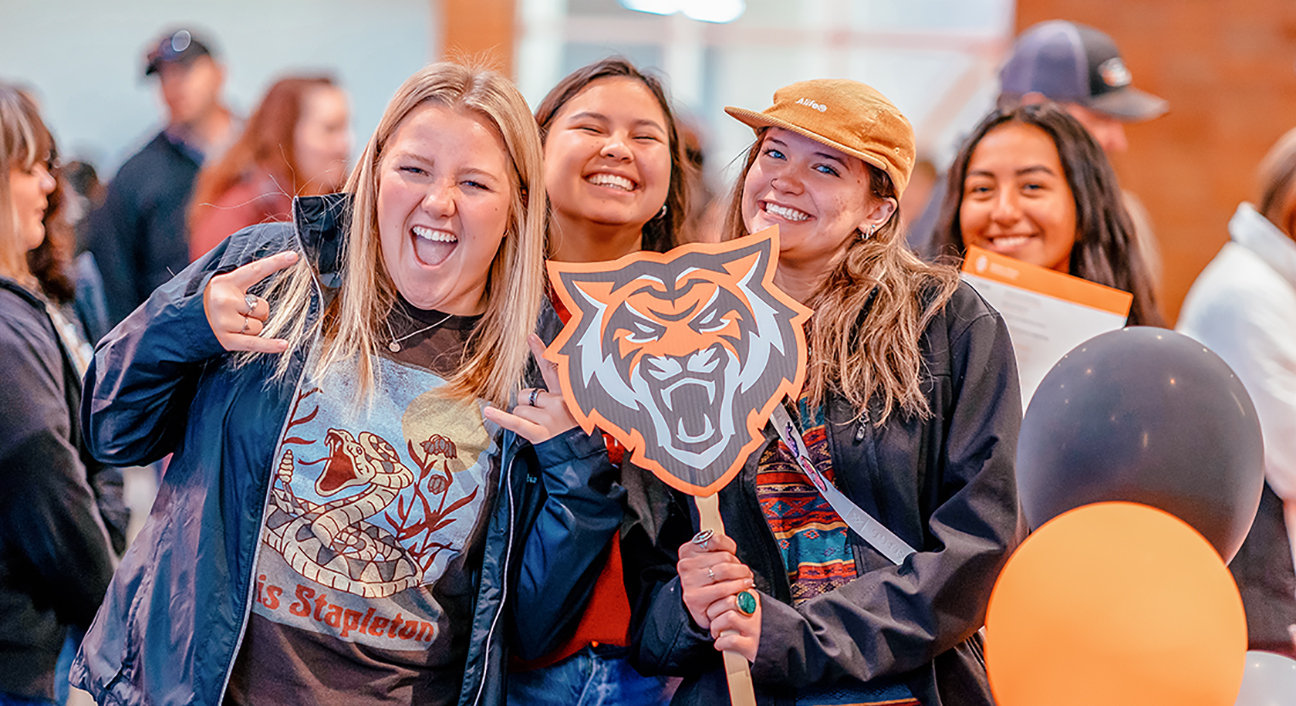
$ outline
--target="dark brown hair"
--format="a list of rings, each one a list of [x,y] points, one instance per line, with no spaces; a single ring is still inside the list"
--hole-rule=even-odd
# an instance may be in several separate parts
[[[71,301],[75,295],[75,284],[68,272],[74,241],[72,229],[64,217],[63,208],[66,185],[59,176],[57,168],[57,148],[52,135],[41,119],[35,103],[25,91],[10,85],[0,84],[0,213],[8,213],[11,208],[9,174],[11,168],[29,170],[43,162],[57,182],[55,188],[47,197],[48,205],[43,221],[45,238],[39,246],[25,253],[28,268],[45,295],[59,304]],[[12,238],[7,221],[0,231],[7,238]],[[5,243],[2,247],[9,248],[13,244]]]
[[[1131,293],[1133,300],[1128,320],[1129,325],[1165,325],[1157,306],[1154,282],[1140,248],[1114,171],[1104,152],[1080,122],[1055,103],[1042,103],[994,110],[982,120],[963,144],[948,172],[944,199],[933,238],[933,253],[961,261],[965,251],[960,218],[965,183],[972,154],[985,136],[999,126],[1014,122],[1033,126],[1045,132],[1053,141],[1074,199],[1076,215],[1075,242],[1069,259],[1069,272],[1074,276]]]
[[[686,171],[684,150],[677,121],[662,82],[654,76],[642,72],[625,57],[613,56],[583,67],[560,80],[541,101],[535,113],[542,142],[546,141],[554,120],[565,105],[594,81],[607,78],[629,78],[639,81],[654,95],[665,117],[671,158],[670,182],[665,203],[666,213],[652,219],[643,227],[641,245],[644,250],[664,252],[681,243],[681,232],[689,216],[689,177]]]
[[[1296,130],[1291,130],[1282,136],[1267,153],[1258,167],[1259,197],[1256,203],[1256,210],[1269,221],[1292,237],[1296,238],[1296,234],[1290,232],[1291,226],[1289,216],[1296,187]]]
[[[942,309],[958,286],[958,274],[952,267],[924,263],[905,244],[895,187],[886,172],[861,161],[869,176],[869,194],[859,194],[876,200],[895,199],[898,205],[891,218],[869,237],[857,233],[848,246],[846,252],[806,304],[815,312],[807,326],[809,351],[806,384],[812,406],[820,405],[830,390],[842,396],[862,415],[870,399],[879,399],[882,411],[871,421],[880,426],[896,411],[925,418],[932,414],[922,390],[923,372],[920,339],[932,317]],[[742,215],[744,179],[758,157],[768,128],[760,128],[735,184],[725,218],[724,240],[731,240],[748,234]]]
[[[189,222],[193,222],[203,208],[215,202],[219,197],[244,178],[254,168],[263,168],[281,182],[281,187],[291,196],[320,193],[302,179],[311,175],[302,175],[296,160],[294,134],[307,97],[313,89],[337,86],[329,76],[305,77],[289,77],[278,80],[270,87],[249,119],[241,136],[216,163],[202,170],[196,180],[189,212]]]

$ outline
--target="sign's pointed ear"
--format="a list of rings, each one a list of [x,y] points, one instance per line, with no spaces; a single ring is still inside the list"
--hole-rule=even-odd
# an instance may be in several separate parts
[[[572,297],[574,303],[582,310],[590,310],[592,302],[608,303],[609,299],[614,286],[605,273],[573,271],[561,271],[560,276],[564,290]]]
[[[750,241],[747,245],[730,253],[722,264],[726,272],[737,278],[753,281],[764,281],[772,275],[771,267],[778,244],[778,226],[772,226],[747,237]]]

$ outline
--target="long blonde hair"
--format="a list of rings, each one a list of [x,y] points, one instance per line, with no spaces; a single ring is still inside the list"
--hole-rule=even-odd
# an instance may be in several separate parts
[[[922,356],[918,341],[933,316],[940,311],[958,285],[958,273],[951,267],[924,263],[905,246],[898,211],[869,238],[857,232],[843,255],[806,304],[814,310],[807,335],[810,354],[805,387],[814,408],[822,404],[829,390],[844,397],[860,415],[864,415],[870,398],[881,398],[881,414],[871,421],[880,426],[895,410],[925,418],[932,413],[922,391]],[[745,178],[758,156],[768,128],[760,128],[733,189],[723,231],[725,240],[748,235],[741,210]],[[899,198],[887,173],[866,163],[871,193],[860,198]]]
[[[524,99],[512,83],[493,71],[444,62],[429,65],[409,78],[394,95],[344,189],[354,195],[350,223],[342,254],[342,283],[338,297],[311,326],[306,323],[313,298],[311,265],[302,260],[276,280],[266,297],[277,303],[263,335],[288,339],[291,351],[305,344],[319,330],[324,348],[314,362],[314,374],[320,375],[332,364],[355,357],[362,390],[371,390],[376,381],[374,361],[386,319],[397,302],[398,292],[382,260],[377,208],[379,169],[386,144],[406,117],[426,103],[475,114],[494,126],[502,138],[511,168],[508,177],[512,192],[508,227],[488,273],[486,310],[471,339],[462,364],[449,381],[447,395],[464,400],[480,398],[503,407],[522,379],[529,354],[526,337],[534,328],[543,295],[546,207],[540,142],[536,124]],[[279,361],[279,374],[287,373],[288,355]]]

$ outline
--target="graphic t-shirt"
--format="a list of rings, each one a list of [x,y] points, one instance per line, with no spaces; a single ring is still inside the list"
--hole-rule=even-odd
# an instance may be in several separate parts
[[[794,606],[837,589],[858,577],[848,526],[801,470],[787,446],[781,442],[764,451],[757,470],[757,493],[764,516],[777,541],[787,571]],[[879,679],[867,683],[852,681],[816,688],[799,690],[796,702],[799,706],[919,706],[906,684],[897,680]],[[822,407],[811,409],[806,396],[798,401],[795,417],[799,419],[803,442],[814,465],[830,483],[836,483],[827,437],[826,422]]]
[[[449,317],[404,306],[394,316],[393,333],[402,350],[377,360],[377,386],[371,397],[359,391],[353,364],[335,364],[321,380],[308,375],[298,389],[275,454],[271,488],[257,561],[253,605],[227,694],[227,704],[453,704],[460,690],[476,588],[471,567],[479,566],[486,518],[498,481],[497,450],[476,403],[460,404],[436,393],[460,361],[476,317]]]

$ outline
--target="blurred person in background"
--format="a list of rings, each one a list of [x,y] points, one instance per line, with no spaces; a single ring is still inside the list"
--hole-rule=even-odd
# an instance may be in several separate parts
[[[70,633],[74,638],[88,628],[104,595],[113,571],[113,551],[124,551],[126,515],[121,499],[120,474],[95,462],[86,452],[78,419],[82,377],[92,354],[69,309],[76,290],[67,267],[72,248],[71,230],[59,213],[64,191],[55,174],[56,147],[32,100],[16,87],[0,83],[0,355],[4,384],[0,386],[0,526],[0,705],[55,703],[58,657]],[[60,676],[66,693],[66,671]]]
[[[109,319],[102,275],[93,254],[87,250],[89,215],[103,203],[106,189],[100,181],[93,165],[85,161],[72,161],[63,165],[60,176],[68,185],[68,220],[76,234],[76,256],[72,263],[77,288],[75,306],[77,316],[83,326],[88,341],[92,347],[108,330]]]
[[[1062,20],[1050,20],[1033,25],[1018,36],[1011,54],[1000,71],[1000,91],[997,101],[998,110],[1005,111],[1020,106],[1052,101],[1059,104],[1089,132],[1109,158],[1129,149],[1124,124],[1153,120],[1168,111],[1167,101],[1132,86],[1132,75],[1110,36],[1090,26]],[[1160,269],[1159,248],[1146,210],[1133,194],[1121,192],[1149,273],[1158,281]],[[939,217],[939,208],[944,198],[945,180],[939,179],[926,209],[908,231],[908,242],[920,254],[934,255],[932,239]]]
[[[588,262],[613,259],[642,250],[664,252],[681,243],[682,230],[689,219],[691,173],[677,120],[661,80],[640,71],[626,59],[613,57],[585,66],[562,79],[541,102],[535,114],[544,148],[546,190],[551,207],[550,258],[557,261]],[[544,575],[543,567],[524,566],[517,592],[524,604],[554,605],[554,611],[517,613],[519,657],[529,661],[515,661],[508,685],[509,703],[519,706],[598,706],[662,704],[669,700],[671,684],[666,678],[641,676],[627,661],[632,596],[628,594],[623,547],[651,541],[640,511],[655,480],[649,472],[625,464],[625,448],[605,434],[606,453],[632,506],[624,521],[598,537],[580,536],[581,541],[532,532],[527,545],[546,548],[534,555],[578,575],[582,588],[567,605],[547,596],[554,588],[532,578]],[[543,316],[538,330],[543,340],[552,341],[570,316],[556,296],[549,297],[557,316]],[[630,572],[632,586],[639,583]]]
[[[340,189],[346,176],[346,165],[351,146],[347,95],[328,77],[292,77],[277,80],[268,90],[248,120],[241,136],[219,160],[204,167],[197,178],[189,211],[189,243],[191,260],[199,258],[231,233],[257,223],[290,220],[293,197],[332,193]]]
[[[1241,591],[1246,613],[1250,649],[1269,651],[1296,658],[1296,573],[1293,549],[1296,545],[1296,132],[1284,134],[1263,160],[1259,169],[1259,197],[1255,203],[1241,203],[1228,225],[1230,240],[1200,275],[1184,301],[1176,329],[1206,345],[1225,360],[1245,386],[1255,405],[1263,433],[1266,481],[1256,519],[1243,545],[1229,565]]]
[[[103,276],[110,325],[115,325],[148,297],[152,291],[190,263],[185,218],[191,190],[202,163],[220,155],[237,138],[240,124],[221,99],[226,71],[213,54],[210,44],[185,28],[162,36],[146,55],[144,76],[157,76],[159,89],[167,112],[167,126],[122,166],[109,184],[104,204],[91,215],[87,243]]]
[[[1042,103],[992,111],[973,131],[951,164],[933,243],[934,255],[962,260],[967,246],[972,245],[1133,294],[1133,301],[1128,319],[1128,325],[1164,325],[1156,300],[1154,283],[1123,202],[1116,176],[1102,149],[1081,123],[1056,104]]]

